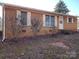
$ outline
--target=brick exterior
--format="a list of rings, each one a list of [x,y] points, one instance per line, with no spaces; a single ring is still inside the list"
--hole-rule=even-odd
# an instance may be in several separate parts
[[[76,31],[77,29],[77,21],[76,16],[65,15],[53,13],[44,11],[36,10],[34,9],[24,8],[16,6],[9,5],[5,5],[4,7],[5,11],[5,37],[9,39],[10,38],[14,38],[13,29],[14,31],[13,26],[14,24],[15,26],[16,16],[16,11],[18,10],[28,12],[28,11],[31,12],[31,18],[34,17],[38,17],[40,21],[42,24],[40,31],[36,34],[38,35],[43,35],[50,34],[57,33],[59,29],[58,30],[59,26],[59,16],[63,16],[64,18],[64,30],[71,30]],[[54,30],[54,28],[43,27],[43,14],[47,15],[56,16],[57,16],[57,26]],[[31,28],[31,26],[25,26],[23,27],[21,32],[19,32],[18,37],[24,37],[27,36],[25,37],[31,36],[35,35],[34,34]],[[74,23],[67,23],[67,17],[72,17],[74,19]]]

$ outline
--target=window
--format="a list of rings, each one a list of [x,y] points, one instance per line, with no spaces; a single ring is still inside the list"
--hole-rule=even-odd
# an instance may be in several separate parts
[[[73,18],[68,18],[68,23],[73,23]]]
[[[52,16],[46,15],[45,26],[49,27],[53,27],[55,22],[54,20],[54,16]]]
[[[21,12],[21,20],[20,21],[22,25],[27,25],[27,12]]]

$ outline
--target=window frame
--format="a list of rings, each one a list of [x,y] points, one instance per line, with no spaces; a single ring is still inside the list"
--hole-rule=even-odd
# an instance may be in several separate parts
[[[55,16],[51,16],[51,15],[45,15],[45,27],[54,27],[55,26]],[[52,24],[53,22],[54,24]],[[47,21],[49,21],[47,22]],[[48,18],[48,19],[47,19]],[[47,21],[46,20],[47,20]]]
[[[73,18],[72,17],[67,17],[67,23],[73,23]],[[71,18],[71,22],[69,21],[70,19]]]
[[[25,13],[26,13],[26,19],[25,22],[26,20],[26,24],[22,24],[21,22],[21,26],[27,26],[27,12],[25,11],[21,11],[21,18],[20,23],[22,19],[22,12]]]

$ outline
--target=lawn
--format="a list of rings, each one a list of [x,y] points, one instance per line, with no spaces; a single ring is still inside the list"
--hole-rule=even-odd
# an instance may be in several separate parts
[[[0,45],[0,59],[79,59],[79,53],[78,55],[79,49],[79,33],[75,33],[67,35],[65,34],[58,34],[50,36],[51,35],[41,36],[37,37],[25,38],[14,40],[1,42]]]

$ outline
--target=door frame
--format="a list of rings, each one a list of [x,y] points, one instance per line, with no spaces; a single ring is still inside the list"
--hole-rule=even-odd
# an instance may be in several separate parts
[[[63,16],[59,16],[59,29],[62,30],[64,29],[64,20]]]

